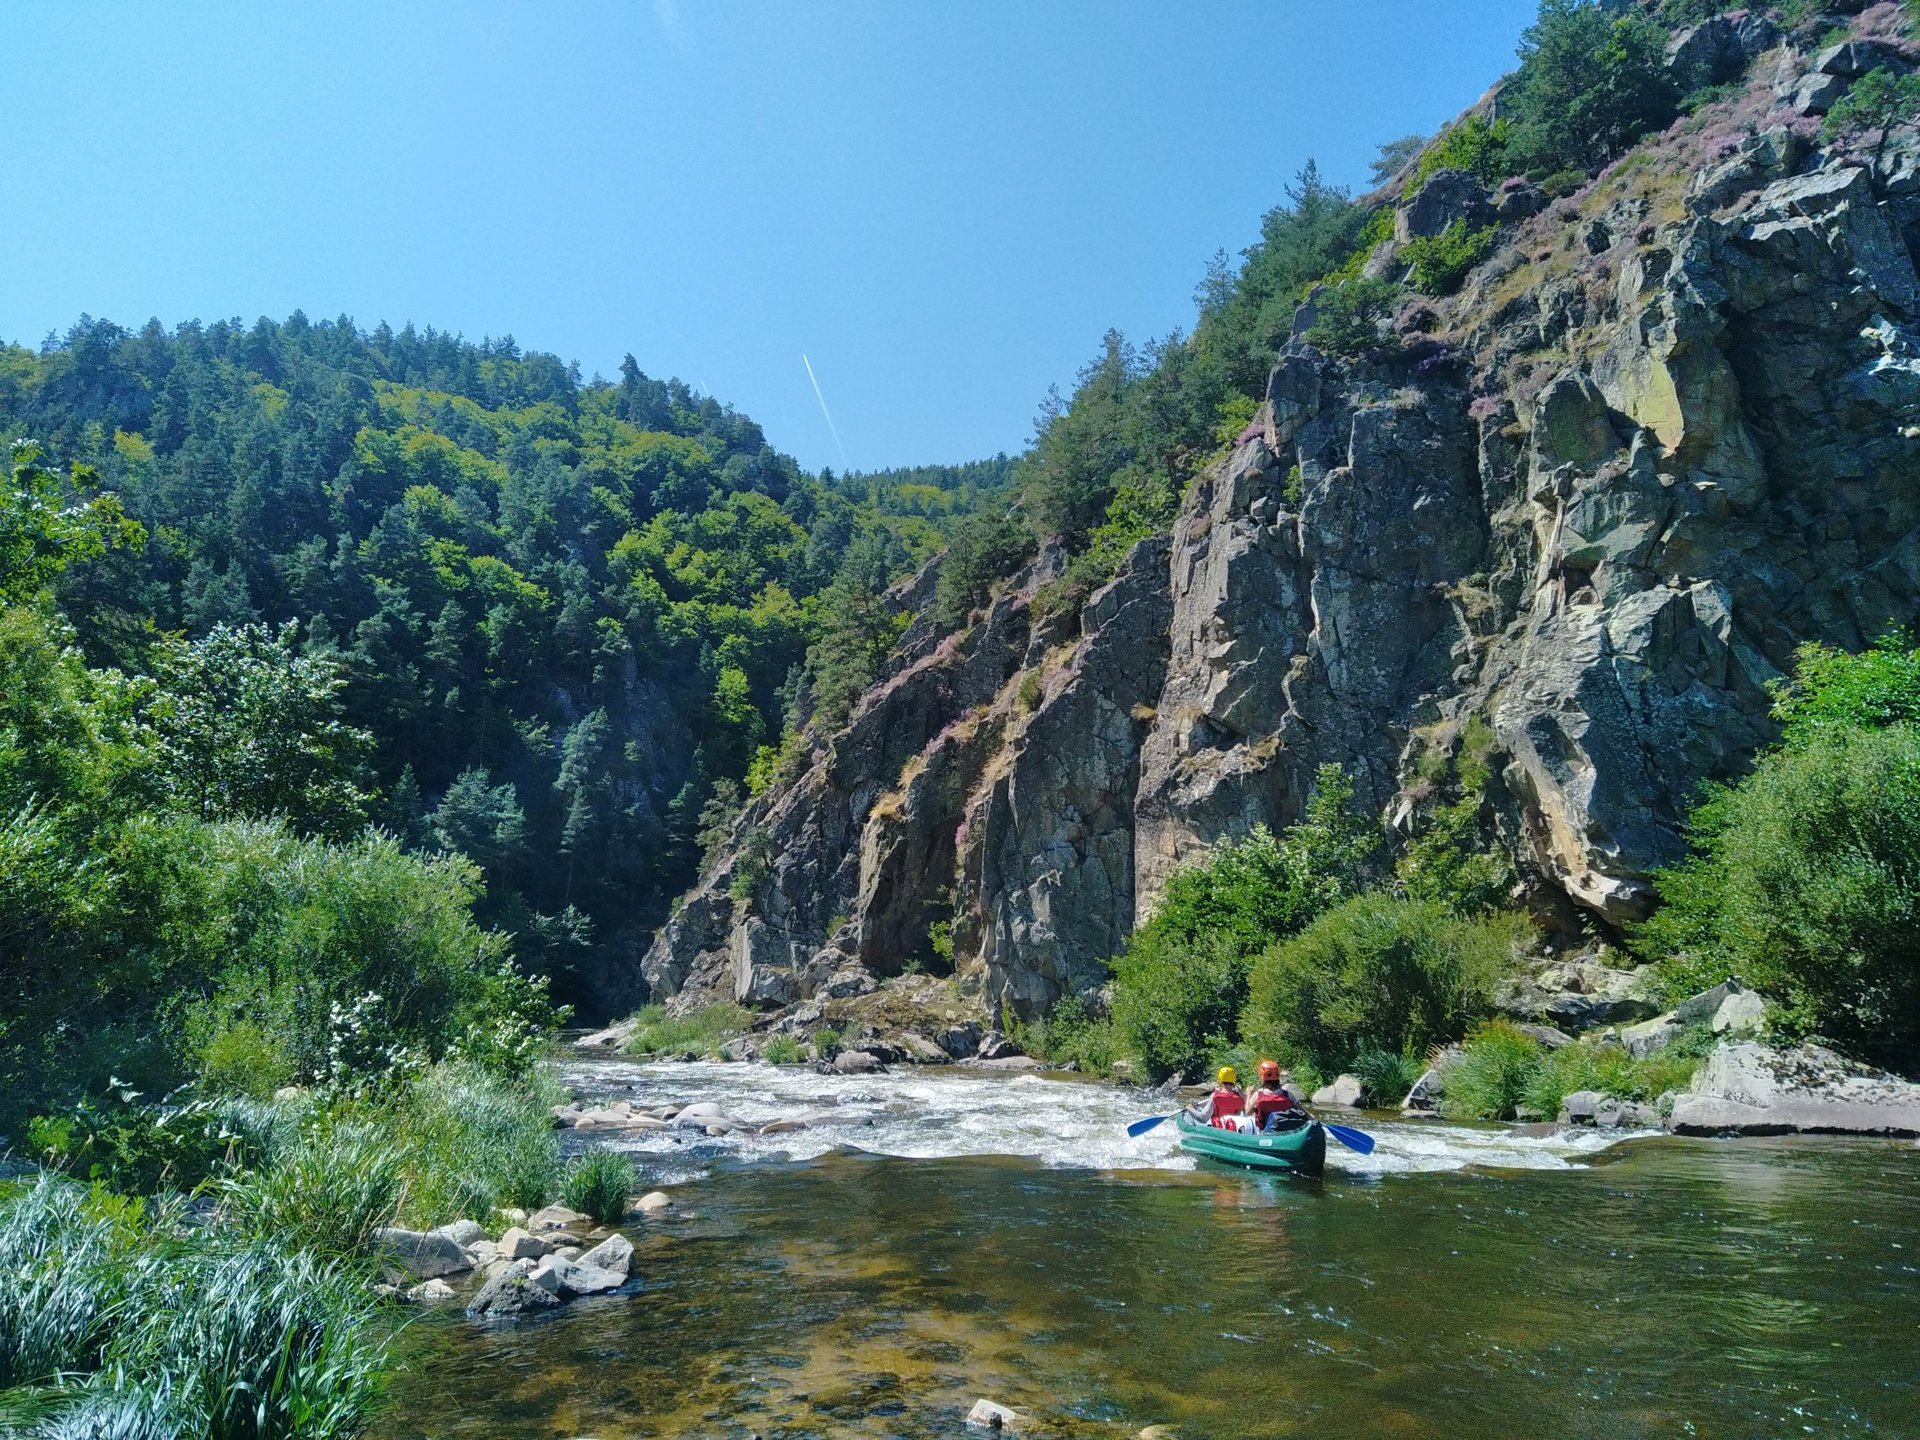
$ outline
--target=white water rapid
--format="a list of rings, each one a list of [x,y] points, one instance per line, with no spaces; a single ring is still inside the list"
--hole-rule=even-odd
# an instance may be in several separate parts
[[[1009,1075],[958,1068],[902,1068],[880,1075],[850,1077],[758,1063],[640,1062],[570,1055],[560,1062],[559,1075],[575,1092],[592,1099],[628,1099],[638,1109],[714,1100],[728,1115],[755,1127],[780,1119],[804,1119],[807,1128],[782,1134],[711,1137],[695,1130],[581,1132],[650,1161],[647,1168],[659,1184],[694,1177],[717,1159],[804,1160],[838,1148],[899,1157],[1019,1156],[1055,1167],[1120,1171],[1194,1168],[1169,1122],[1135,1139],[1124,1133],[1128,1123],[1172,1108],[1167,1096],[1154,1092],[1030,1074]],[[1362,1176],[1475,1168],[1567,1169],[1637,1132],[1576,1131],[1537,1135],[1507,1129],[1410,1120],[1359,1118],[1352,1122],[1377,1140],[1375,1152],[1364,1157],[1328,1139],[1328,1171]]]

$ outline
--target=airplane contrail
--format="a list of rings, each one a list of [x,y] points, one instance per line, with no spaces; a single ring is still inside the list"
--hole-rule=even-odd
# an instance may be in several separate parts
[[[842,459],[843,469],[847,468],[849,463],[842,443],[809,359],[803,351],[802,358],[819,405]]]

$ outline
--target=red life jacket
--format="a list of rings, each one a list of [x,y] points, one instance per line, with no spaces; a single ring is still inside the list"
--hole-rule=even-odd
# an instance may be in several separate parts
[[[1216,1121],[1224,1117],[1243,1113],[1245,1108],[1244,1098],[1240,1092],[1226,1087],[1216,1088],[1211,1097],[1210,1108],[1210,1120]]]
[[[1252,1097],[1254,1114],[1257,1126],[1264,1127],[1270,1115],[1294,1109],[1293,1098],[1283,1089],[1270,1091],[1263,1088],[1255,1091]]]

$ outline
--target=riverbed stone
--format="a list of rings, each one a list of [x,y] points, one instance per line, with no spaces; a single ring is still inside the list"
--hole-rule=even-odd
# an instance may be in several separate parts
[[[508,1318],[557,1307],[561,1302],[558,1294],[542,1285],[533,1284],[526,1269],[522,1264],[512,1264],[491,1278],[468,1306],[467,1315],[477,1318]]]
[[[1593,1124],[1601,1110],[1611,1098],[1603,1092],[1591,1090],[1582,1090],[1567,1094],[1563,1099],[1559,1119],[1562,1124]]]
[[[1675,1099],[1669,1127],[1681,1134],[1740,1134],[1828,1133],[1920,1136],[1920,1086],[1812,1044],[1778,1050],[1752,1040],[1723,1046],[1707,1058],[1695,1075],[1689,1091]]]
[[[761,1126],[758,1133],[763,1136],[777,1135],[798,1132],[807,1128],[807,1121],[795,1118],[773,1121]]]
[[[980,1398],[974,1403],[966,1418],[966,1423],[971,1426],[996,1430],[1016,1431],[1022,1428],[1025,1418],[1010,1408],[986,1398]]]
[[[471,1268],[471,1262],[458,1243],[445,1235],[419,1232],[398,1227],[383,1227],[375,1232],[374,1241],[382,1256],[419,1280],[465,1272]]]
[[[1338,1106],[1348,1108],[1358,1108],[1366,1099],[1364,1086],[1358,1077],[1344,1072],[1332,1082],[1314,1092],[1311,1103],[1317,1106]]]
[[[462,1218],[436,1228],[429,1233],[446,1237],[463,1248],[468,1248],[488,1238],[486,1230],[478,1223],[470,1219]]]
[[[553,1249],[552,1242],[532,1234],[524,1228],[516,1225],[505,1232],[497,1243],[498,1255],[507,1260],[537,1259],[544,1256]]]
[[[608,1237],[595,1247],[579,1257],[578,1263],[583,1266],[591,1266],[624,1277],[630,1273],[634,1250],[632,1244],[622,1235],[617,1233]]]
[[[669,1196],[660,1191],[653,1191],[640,1196],[632,1202],[632,1210],[645,1214],[657,1214],[670,1208],[673,1202]]]
[[[883,1067],[879,1059],[867,1050],[841,1050],[831,1063],[831,1071],[843,1075],[860,1075],[878,1073]]]
[[[549,1256],[528,1276],[532,1283],[547,1288],[564,1298],[611,1292],[625,1283],[625,1274]]]
[[[588,1226],[591,1217],[565,1206],[555,1204],[545,1207],[533,1213],[526,1225],[532,1231],[573,1229]]]
[[[438,1303],[453,1299],[455,1295],[453,1288],[443,1279],[437,1277],[424,1281],[407,1291],[407,1298],[416,1303]]]

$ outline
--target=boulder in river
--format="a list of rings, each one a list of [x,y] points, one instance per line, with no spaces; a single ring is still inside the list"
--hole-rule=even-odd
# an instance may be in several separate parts
[[[483,1227],[471,1219],[462,1218],[436,1228],[430,1233],[446,1237],[464,1249],[469,1248],[488,1238],[487,1233]]]
[[[526,1259],[536,1259],[547,1254],[554,1247],[548,1240],[535,1236],[519,1226],[515,1226],[508,1229],[501,1237],[496,1246],[499,1257],[510,1261]]]
[[[1708,1057],[1695,1075],[1690,1090],[1675,1101],[1670,1127],[1679,1134],[1733,1134],[1838,1133],[1920,1136],[1920,1086],[1888,1073],[1844,1058],[1820,1046],[1808,1044],[1788,1049],[1773,1049],[1752,1040],[1724,1046]]]
[[[1351,1074],[1341,1074],[1334,1081],[1314,1092],[1311,1103],[1317,1106],[1334,1106],[1353,1108],[1360,1106],[1366,1098],[1364,1086],[1358,1077]]]
[[[579,1257],[578,1263],[584,1266],[592,1266],[624,1277],[630,1273],[634,1250],[632,1244],[622,1235],[616,1233]]]
[[[644,1214],[655,1214],[670,1208],[672,1201],[664,1192],[654,1191],[640,1196],[632,1202],[631,1210]]]
[[[527,1223],[527,1228],[534,1231],[573,1229],[587,1226],[591,1220],[589,1216],[564,1206],[555,1204],[547,1206],[533,1213]]]
[[[420,1232],[397,1227],[383,1227],[375,1232],[374,1241],[383,1258],[420,1280],[465,1272],[471,1268],[471,1262],[459,1244],[445,1234]]]
[[[626,1275],[596,1266],[549,1256],[527,1277],[533,1284],[552,1290],[564,1299],[616,1290],[625,1283]]]
[[[830,1067],[833,1073],[844,1075],[859,1075],[879,1072],[883,1067],[879,1059],[866,1050],[843,1050],[835,1058]]]
[[[531,1282],[527,1269],[522,1263],[509,1266],[489,1279],[468,1307],[467,1314],[477,1318],[509,1318],[556,1307],[562,1302],[556,1292]]]
[[[406,1292],[408,1299],[417,1303],[438,1303],[454,1298],[455,1293],[453,1289],[444,1279],[432,1278],[413,1287]]]
[[[1014,1057],[1024,1054],[1018,1044],[997,1029],[990,1029],[982,1035],[977,1045],[975,1053],[978,1059],[988,1061]]]

